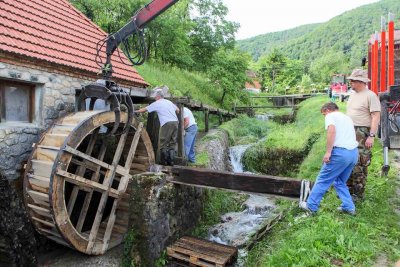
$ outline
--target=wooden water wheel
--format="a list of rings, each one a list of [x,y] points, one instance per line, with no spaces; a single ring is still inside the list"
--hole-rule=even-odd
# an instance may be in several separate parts
[[[121,243],[128,229],[129,211],[129,194],[128,183],[133,174],[147,171],[150,165],[154,163],[154,154],[150,139],[142,124],[134,120],[129,130],[123,134],[112,136],[108,134],[113,128],[115,120],[114,112],[96,111],[85,111],[72,114],[61,119],[45,133],[35,147],[26,167],[24,186],[25,203],[32,221],[39,232],[58,243],[68,246],[87,254],[102,254],[109,249]],[[124,127],[128,117],[124,112],[121,117],[120,129]]]

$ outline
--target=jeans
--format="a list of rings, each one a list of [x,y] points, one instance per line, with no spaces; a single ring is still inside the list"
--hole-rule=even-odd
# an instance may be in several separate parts
[[[195,161],[195,153],[194,148],[196,137],[196,133],[197,135],[198,128],[196,124],[193,125],[185,129],[185,135],[184,139],[185,153],[188,160],[190,162],[194,163]]]
[[[332,151],[329,163],[324,163],[321,168],[320,172],[308,198],[307,205],[311,211],[316,212],[319,208],[320,203],[324,195],[331,185],[333,185],[342,203],[341,208],[347,211],[355,211],[355,206],[353,202],[346,183],[352,171],[358,160],[358,149],[348,150],[344,148],[335,147]]]

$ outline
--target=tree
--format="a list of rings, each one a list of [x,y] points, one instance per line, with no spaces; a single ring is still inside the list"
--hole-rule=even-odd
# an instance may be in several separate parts
[[[226,49],[222,48],[216,53],[211,62],[211,66],[209,68],[208,74],[212,82],[214,82],[218,87],[222,89],[221,103],[223,105],[226,97],[233,98],[238,98],[243,97],[243,90],[245,83],[247,80],[246,69],[247,71],[250,59],[250,56],[239,51],[235,49],[234,50]]]
[[[334,73],[345,73],[348,69],[348,59],[344,53],[342,52],[329,51],[324,55],[312,62],[310,66],[310,73],[311,77],[314,81],[328,83]]]
[[[287,63],[287,58],[279,50],[275,49],[271,53],[266,56],[261,57],[259,61],[259,67],[261,78],[262,85],[267,88],[271,88],[271,92],[275,90],[276,81],[280,74],[281,74]]]
[[[227,21],[225,17],[227,16],[228,10],[221,0],[193,0],[191,7],[191,13],[195,14],[192,19],[193,25],[193,30],[189,33],[191,40],[191,46],[194,59],[196,63],[194,69],[201,71],[206,71],[210,61],[220,48],[233,49],[235,42],[235,34],[238,29],[239,25],[238,23]]]

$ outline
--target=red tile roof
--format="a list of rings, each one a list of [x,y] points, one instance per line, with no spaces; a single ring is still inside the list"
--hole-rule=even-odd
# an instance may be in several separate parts
[[[95,63],[96,47],[97,42],[103,39],[107,34],[75,8],[66,0],[0,0],[0,50],[25,56],[93,73],[98,73],[101,68]],[[133,67],[127,66],[121,63],[116,51],[112,58],[113,69],[114,69],[113,77],[124,80],[133,86],[138,86],[142,87],[148,85]],[[129,63],[126,57],[119,51],[125,63]],[[104,47],[101,56],[105,55]]]

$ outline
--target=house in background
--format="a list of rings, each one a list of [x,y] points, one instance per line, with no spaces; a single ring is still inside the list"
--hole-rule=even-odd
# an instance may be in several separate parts
[[[37,142],[41,133],[59,118],[75,110],[76,90],[100,78],[99,74],[100,68],[95,62],[96,50],[96,44],[108,35],[76,9],[66,0],[2,0],[0,4],[0,168],[8,179],[17,179],[23,171],[23,165],[29,156],[33,143]],[[114,80],[123,88],[135,91],[136,95],[146,96],[148,83],[131,67],[121,63],[119,57],[113,55]],[[121,51],[121,59],[129,63]],[[105,54],[104,49],[100,56]]]
[[[251,81],[252,82],[246,82],[245,85],[245,89],[250,92],[255,93],[260,93],[261,91],[261,87],[262,87],[259,81],[258,80],[256,73],[253,71],[248,71],[246,72],[247,78],[248,76]]]

